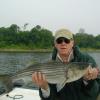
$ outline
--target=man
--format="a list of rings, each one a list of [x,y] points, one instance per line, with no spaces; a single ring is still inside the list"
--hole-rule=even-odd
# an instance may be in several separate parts
[[[53,60],[56,62],[60,62],[68,64],[66,63],[71,62],[87,62],[91,63],[91,68],[87,70],[86,74],[80,79],[74,82],[68,83],[65,84],[63,88],[63,83],[57,84],[49,84],[46,79],[45,75],[41,74],[43,73],[37,72],[33,73],[32,78],[33,82],[34,82],[40,87],[39,91],[41,99],[44,100],[96,100],[99,90],[99,84],[96,79],[97,79],[98,71],[96,67],[98,67],[97,66],[94,60],[91,56],[81,53],[78,47],[76,46],[75,45],[73,35],[69,30],[65,29],[59,29],[55,34],[54,42],[55,48],[56,51],[54,51],[52,59]]]

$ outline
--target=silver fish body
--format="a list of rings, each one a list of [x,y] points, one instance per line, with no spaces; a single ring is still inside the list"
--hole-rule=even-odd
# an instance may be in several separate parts
[[[17,74],[13,76],[12,79],[13,83],[20,79],[21,81],[21,79],[25,81],[26,82],[32,81],[32,74],[35,72],[39,72],[43,73],[46,77],[47,81],[50,83],[56,84],[57,83],[61,83],[62,81],[66,81],[66,83],[72,82],[77,80],[83,76],[86,72],[86,71],[90,64],[89,63],[77,62],[69,63],[67,64],[55,62],[50,62],[46,63],[41,63],[29,66],[28,68],[22,71],[15,73]]]

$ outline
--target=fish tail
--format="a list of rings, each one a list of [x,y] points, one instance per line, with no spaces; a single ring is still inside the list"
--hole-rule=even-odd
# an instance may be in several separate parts
[[[4,93],[8,93],[9,92],[13,89],[13,85],[11,77],[8,75],[0,75],[0,84],[1,82],[0,89],[0,94]]]

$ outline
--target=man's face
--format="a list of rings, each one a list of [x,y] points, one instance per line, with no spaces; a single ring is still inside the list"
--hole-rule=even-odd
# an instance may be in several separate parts
[[[55,46],[57,49],[59,54],[64,55],[68,55],[73,46],[74,42],[73,40],[69,40],[63,37],[58,38],[55,42]]]

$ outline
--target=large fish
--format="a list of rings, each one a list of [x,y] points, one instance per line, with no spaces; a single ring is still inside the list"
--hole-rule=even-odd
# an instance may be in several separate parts
[[[33,88],[35,84],[33,84],[32,79],[32,73],[36,72],[37,71],[43,73],[46,77],[46,78],[49,83],[53,83],[54,84],[63,82],[66,83],[72,82],[77,80],[84,76],[85,72],[86,74],[87,68],[91,67],[90,66],[90,63],[78,62],[74,62],[66,64],[62,63],[54,62],[49,62],[45,63],[40,63],[31,65],[25,69],[16,73],[15,75],[11,76],[0,76],[0,78],[1,79],[3,80],[4,84],[8,85],[5,87],[8,87],[6,91],[8,92],[9,91],[13,88],[11,87],[17,85],[27,86],[30,85],[28,86],[33,86]],[[2,77],[4,77],[4,81],[3,78],[1,78]]]

